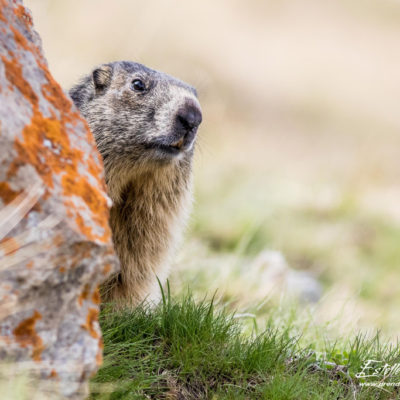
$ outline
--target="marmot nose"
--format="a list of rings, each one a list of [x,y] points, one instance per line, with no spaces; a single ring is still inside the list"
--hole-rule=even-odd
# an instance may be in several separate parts
[[[185,130],[190,131],[195,130],[200,124],[202,120],[202,115],[200,110],[198,106],[193,102],[187,102],[178,112],[176,116],[177,121]]]

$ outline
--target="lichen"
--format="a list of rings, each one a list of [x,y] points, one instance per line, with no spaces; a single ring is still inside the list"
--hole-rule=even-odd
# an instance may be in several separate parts
[[[97,308],[89,308],[88,310],[85,324],[82,325],[82,329],[83,328],[88,331],[91,336],[97,340],[100,336],[98,330],[96,329],[98,318],[99,312]]]
[[[60,175],[65,207],[76,215],[72,218],[78,230],[89,239],[107,243],[110,239],[110,231],[108,225],[108,208],[104,190],[105,189],[101,174],[101,159],[94,160],[93,156],[85,156],[81,150],[72,146],[69,139],[70,127],[75,126],[79,123],[89,132],[87,125],[64,94],[61,88],[54,80],[42,60],[37,56],[36,61],[44,75],[46,83],[42,85],[41,94],[52,105],[51,118],[43,116],[39,108],[39,98],[28,81],[24,78],[23,69],[14,52],[9,49],[8,53],[11,59],[2,56],[6,77],[12,90],[17,89],[26,100],[31,104],[33,116],[22,132],[22,139],[15,139],[15,147],[18,156],[13,160],[8,170],[8,179],[14,176],[22,165],[29,164],[33,166],[43,179],[47,190],[43,198],[47,198],[54,187],[55,177]],[[74,203],[73,196],[77,196],[85,203],[91,214],[91,219],[101,233],[96,235],[93,231],[93,226],[87,224],[81,210],[77,210]],[[16,43],[22,50],[37,53],[37,49],[28,43],[26,39],[15,27],[11,27]],[[96,182],[96,186],[92,185],[79,171],[83,158],[86,158],[87,169]],[[86,136],[94,148],[94,141],[90,133]],[[51,146],[44,146],[45,141],[50,142]],[[20,9],[19,14],[24,15]]]
[[[41,361],[41,354],[44,348],[42,339],[37,333],[35,329],[36,322],[42,318],[42,316],[36,309],[32,316],[20,322],[17,327],[13,330],[13,334],[17,343],[24,348],[29,346],[32,347],[32,359],[35,361]]]

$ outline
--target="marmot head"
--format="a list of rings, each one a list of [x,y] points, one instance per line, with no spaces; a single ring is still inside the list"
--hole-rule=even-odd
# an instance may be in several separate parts
[[[134,62],[121,61],[102,65],[93,70],[91,74],[83,78],[80,83],[70,90],[70,96],[89,124],[104,162],[108,188],[117,182],[110,182],[111,176],[114,181],[121,180],[120,176],[129,174],[129,170],[144,171],[190,159],[192,157],[197,129],[203,118],[195,89],[177,79]],[[114,196],[111,189],[111,198],[119,195]]]

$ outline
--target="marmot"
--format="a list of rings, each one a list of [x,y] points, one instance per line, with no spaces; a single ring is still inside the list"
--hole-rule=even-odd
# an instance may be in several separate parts
[[[169,262],[187,217],[192,196],[191,183],[191,168],[197,129],[202,120],[201,108],[194,88],[177,79],[134,62],[120,61],[99,66],[72,88],[69,93],[75,104],[87,121],[93,134],[104,163],[107,191],[113,202],[110,212],[110,224],[113,234],[114,245],[121,264],[121,271],[102,287],[103,301],[112,301],[118,305],[136,305],[146,299],[156,302],[160,293],[157,278],[163,283],[167,278]]]

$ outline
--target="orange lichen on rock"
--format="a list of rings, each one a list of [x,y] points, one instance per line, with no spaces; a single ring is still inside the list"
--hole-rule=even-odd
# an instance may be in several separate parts
[[[56,397],[80,398],[85,391],[89,375],[102,360],[101,334],[98,322],[100,297],[98,287],[117,264],[111,241],[111,233],[108,223],[108,205],[101,158],[87,124],[63,90],[50,74],[42,51],[39,35],[34,31],[29,11],[24,8],[21,0],[0,0],[0,38],[2,45],[0,56],[1,81],[0,86],[0,98],[6,108],[0,124],[0,136],[3,144],[2,173],[0,184],[0,207],[6,205],[18,213],[8,226],[11,233],[0,242],[0,254],[9,260],[0,266],[5,278],[0,284],[0,304],[4,305],[0,322],[2,350],[5,356],[25,363],[38,385],[38,394],[40,398],[42,378],[47,378],[43,388],[54,378]]]
[[[104,344],[103,339],[101,336],[99,339],[99,346],[98,351],[96,357],[96,363],[98,366],[102,364],[103,360],[103,352]]]
[[[19,343],[21,347],[26,347],[31,346],[33,349],[32,359],[35,361],[40,361],[42,352],[44,348],[42,339],[40,337],[36,332],[35,327],[37,320],[41,319],[42,315],[37,311],[35,309],[33,316],[22,321],[20,323],[13,331],[14,337],[15,335],[15,340]]]
[[[67,196],[72,196],[74,195],[83,198],[90,209],[94,213],[103,205],[98,203],[101,198],[100,193],[87,182],[87,180],[78,175],[77,171],[71,171],[71,173],[63,175],[61,182],[64,191],[63,194]]]
[[[75,220],[75,222],[81,232],[87,237],[94,240],[99,239],[103,241],[106,241],[108,236],[108,233],[104,234],[107,235],[107,236],[99,237],[93,234],[92,228],[86,225],[82,216],[83,215],[77,214]]]
[[[99,312],[97,308],[90,308],[89,307],[88,312],[86,319],[86,323],[81,327],[87,330],[93,338],[99,338],[99,334],[95,327],[98,320],[98,318]]]
[[[22,67],[18,61],[14,59],[15,60],[9,61],[4,55],[1,58],[5,68],[5,75],[7,80],[9,81],[10,87],[12,90],[15,86],[27,100],[34,106],[38,106],[38,97],[35,92],[30,85],[23,76]]]
[[[7,20],[1,11],[2,4],[0,2],[0,21],[5,22],[7,22]]]
[[[88,170],[90,174],[96,177],[102,176],[101,175],[103,170],[102,169],[102,165],[97,163],[92,159],[89,159],[87,162]],[[101,181],[101,183],[105,191],[105,188],[104,181]],[[90,136],[92,137],[91,133]]]
[[[97,287],[94,291],[92,295],[92,302],[95,304],[100,304],[101,300],[99,289],[99,287]]]
[[[27,29],[31,28],[32,24],[32,19],[28,12],[27,11],[24,6],[21,5],[14,9],[14,13],[17,17],[18,18],[23,21],[23,22],[26,26]]]
[[[81,119],[80,114],[72,109],[72,102],[66,97],[64,92],[60,86],[52,77],[45,65],[41,64],[41,62],[38,62],[39,66],[42,68],[45,78],[48,83],[42,85],[42,93],[46,100],[57,110],[63,113],[61,116],[65,123],[66,121],[74,125],[79,121],[80,123]]]
[[[15,40],[17,44],[25,50],[29,50],[28,51],[32,49],[32,47],[23,35],[13,26],[10,27],[10,28],[14,35]]]
[[[55,369],[52,369],[50,373],[50,377],[53,378],[57,377],[58,375]]]
[[[104,275],[108,275],[112,269],[112,268],[111,264],[107,263],[109,264],[105,264],[103,268],[103,271],[102,271]]]
[[[6,1],[4,0],[0,0],[0,21],[7,23],[7,19],[3,14],[3,10],[6,5]]]
[[[87,299],[89,295],[89,285],[87,284],[85,284],[84,288],[79,297],[78,300],[79,305],[81,306],[83,305],[83,301],[87,300]]]
[[[13,238],[5,238],[0,241],[0,249],[5,255],[9,255],[13,253],[19,249],[21,247],[19,243]]]
[[[12,190],[7,182],[0,182],[0,197],[5,205],[13,201],[18,195],[22,193],[22,190],[18,191]]]
[[[86,225],[81,215],[76,211],[75,221],[80,231],[90,239],[106,242],[110,239],[110,231],[107,223],[108,219],[108,208],[106,199],[99,189],[105,189],[100,173],[100,167],[96,168],[96,163],[91,156],[88,161],[92,175],[98,183],[99,190],[78,173],[78,165],[82,162],[83,154],[81,150],[71,146],[68,136],[67,123],[73,125],[82,120],[77,112],[72,110],[72,104],[65,96],[61,88],[52,78],[45,65],[40,65],[49,84],[42,85],[42,94],[62,116],[59,120],[54,114],[52,118],[44,117],[39,110],[39,100],[31,85],[26,80],[23,75],[22,67],[15,58],[11,61],[2,55],[2,60],[4,64],[6,77],[12,87],[16,87],[32,106],[33,117],[30,124],[23,129],[23,141],[16,139],[15,144],[18,156],[9,167],[8,172],[9,177],[13,176],[21,165],[28,163],[34,166],[44,181],[48,189],[54,187],[54,176],[62,173],[62,183],[65,197],[76,196],[82,198],[92,213],[91,218],[103,229],[104,235],[94,235],[91,228]],[[16,29],[14,35],[16,40],[24,49],[28,46],[26,40]],[[66,199],[65,203],[69,209],[72,203]],[[49,145],[44,146],[46,140]],[[50,194],[46,193],[45,198]]]
[[[15,140],[15,146],[20,160],[28,163],[34,166],[37,171],[41,176],[48,189],[54,187],[53,180],[54,174],[60,173],[64,169],[63,164],[60,160],[60,156],[54,150],[43,145],[44,140],[50,140],[55,149],[62,149],[61,156],[68,157],[68,151],[65,147],[68,141],[68,137],[62,134],[61,129],[60,120],[45,118],[39,113],[35,113],[31,121],[31,124],[26,126],[23,131],[23,141]],[[14,170],[14,168],[10,168],[9,173]],[[54,138],[58,139],[53,143]]]

